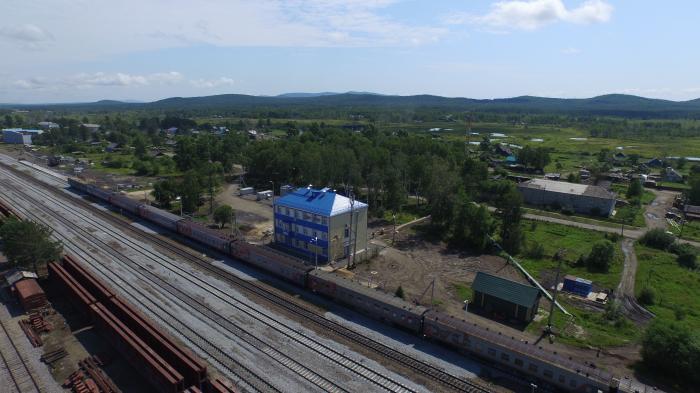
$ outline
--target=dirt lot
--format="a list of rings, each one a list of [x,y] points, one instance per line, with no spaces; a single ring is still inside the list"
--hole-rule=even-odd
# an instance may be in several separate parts
[[[491,255],[482,255],[478,256],[461,254],[447,250],[444,244],[426,241],[417,236],[413,230],[407,228],[397,235],[395,247],[388,247],[382,250],[379,256],[368,263],[360,265],[354,272],[363,279],[381,285],[387,292],[394,292],[400,284],[408,300],[414,301],[421,297],[421,304],[427,305],[431,304],[431,282],[435,279],[435,287],[433,304],[440,309],[456,314],[462,312],[463,304],[458,292],[457,286],[469,288],[477,272],[482,271],[525,283],[525,279],[503,258]],[[378,240],[390,243],[391,238]]]
[[[434,306],[448,313],[472,320],[480,325],[524,341],[528,341],[582,362],[593,363],[619,375],[632,375],[631,366],[640,359],[639,346],[635,345],[608,349],[599,353],[596,348],[583,348],[573,347],[556,342],[552,343],[536,335],[470,312],[465,314],[461,297],[465,293],[471,298],[471,284],[478,270],[523,283],[528,282],[517,269],[509,265],[505,259],[491,255],[467,255],[449,251],[444,243],[426,241],[411,228],[407,228],[397,234],[395,247],[388,247],[391,242],[391,226],[387,224],[384,229],[385,235],[371,240],[375,244],[384,246],[378,257],[357,267],[354,272],[359,279],[379,286],[392,293],[401,285],[408,301],[414,301],[421,297],[421,304],[429,306],[431,293],[430,283],[435,279]],[[550,303],[543,299],[540,304],[540,317],[545,317]],[[382,226],[369,229],[378,233]],[[462,286],[461,294],[457,287]]]
[[[228,204],[235,210],[237,222],[241,231],[246,238],[251,241],[269,240],[269,236],[265,236],[266,232],[272,233],[273,227],[272,200],[257,201],[255,195],[239,196],[239,184],[226,184],[222,187],[222,191],[216,196],[215,201],[216,205],[223,204]]]

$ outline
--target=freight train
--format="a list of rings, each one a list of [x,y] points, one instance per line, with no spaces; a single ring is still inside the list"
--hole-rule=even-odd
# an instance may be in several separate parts
[[[513,338],[441,312],[407,302],[395,296],[361,285],[353,280],[341,277],[333,273],[317,270],[303,261],[269,247],[251,244],[239,239],[233,239],[197,223],[132,199],[120,193],[108,191],[70,177],[69,184],[75,189],[109,203],[122,210],[145,219],[268,272],[278,277],[331,299],[383,322],[411,332],[424,338],[476,356],[492,364],[504,367],[518,375],[537,381],[540,386],[548,386],[560,391],[585,393],[608,392],[618,392],[620,380],[609,373],[590,364],[584,364],[536,345]]]

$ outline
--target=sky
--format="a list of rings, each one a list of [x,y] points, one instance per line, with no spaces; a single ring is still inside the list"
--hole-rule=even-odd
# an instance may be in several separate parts
[[[526,95],[578,98],[617,93],[675,100],[700,98],[700,29],[697,24],[700,2],[688,0],[655,1],[645,0],[190,0],[0,0],[0,103],[86,102],[107,99],[149,101],[176,96],[199,96],[228,93],[273,95],[290,92],[363,91],[397,95],[430,94],[453,97],[498,98]]]

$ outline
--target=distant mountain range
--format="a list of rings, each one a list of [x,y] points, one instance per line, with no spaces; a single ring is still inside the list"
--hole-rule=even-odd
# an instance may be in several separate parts
[[[685,101],[676,101],[653,99],[630,95],[613,94],[583,99],[568,99],[527,96],[498,99],[483,99],[453,98],[430,95],[397,96],[363,92],[348,92],[344,93],[323,92],[319,93],[288,93],[275,96],[257,96],[237,94],[230,94],[196,97],[174,97],[151,102],[131,102],[108,100],[89,103],[23,105],[0,104],[2,108],[25,109],[82,110],[111,111],[116,110],[201,110],[205,109],[218,110],[252,109],[256,107],[285,108],[315,107],[319,108],[340,107],[356,110],[375,108],[434,108],[459,111],[473,110],[478,111],[533,113],[563,113],[593,115],[611,115],[635,117],[687,117],[700,118],[700,99]]]

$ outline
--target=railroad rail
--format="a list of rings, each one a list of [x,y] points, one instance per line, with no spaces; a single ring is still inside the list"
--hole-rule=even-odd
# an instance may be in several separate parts
[[[3,309],[0,315],[0,325],[3,329],[0,333],[0,360],[2,360],[2,364],[0,368],[0,377],[8,376],[10,379],[4,382],[13,384],[11,385],[5,385],[1,387],[10,392],[26,393],[43,392],[44,390],[34,376],[30,366],[27,364],[15,342],[17,338],[12,336],[5,324],[9,319],[9,314]]]
[[[193,347],[198,348],[210,356],[212,363],[238,377],[248,391],[259,392],[282,392],[271,384],[241,363],[228,353],[222,350],[219,345],[209,340],[201,334],[180,321],[179,317],[153,301],[146,302],[136,300],[138,304],[153,315],[156,315],[163,325],[170,327],[182,341],[190,343]],[[142,289],[132,284],[119,279],[119,274],[96,261],[88,252],[82,251],[81,246],[68,237],[55,232],[56,237],[60,238],[66,245],[71,245],[73,254],[78,256],[96,270],[110,278],[111,285],[122,290],[126,294],[138,293],[145,299],[149,299]],[[28,217],[33,217],[36,221],[41,221],[41,216],[19,207],[18,212]],[[7,197],[6,193],[0,191],[0,195]],[[24,195],[22,197],[33,199]],[[46,212],[51,210],[41,209]],[[132,295],[132,299],[138,299]],[[38,201],[34,200],[38,206]],[[110,272],[105,275],[105,271]]]
[[[196,280],[198,285],[214,296],[251,317],[322,356],[368,380],[383,389],[396,392],[411,392],[412,390],[401,383],[377,372],[359,362],[348,357],[336,350],[304,334],[266,314],[233,298],[229,295],[163,258],[159,257],[138,243],[122,237],[118,234],[111,234],[143,255],[186,280]],[[93,238],[92,243],[100,243],[107,252],[130,267],[136,273],[165,292],[188,306],[192,312],[200,314],[285,366],[325,391],[341,392],[345,390],[307,367],[254,336],[219,313],[210,309],[208,305],[183,292],[180,288],[176,287],[127,257],[113,246],[96,237],[84,229],[78,227],[76,230],[84,233],[83,239]],[[59,220],[72,226],[70,220],[44,207],[43,209]],[[67,213],[85,220],[90,220],[76,212],[61,206]],[[39,204],[34,198],[24,195],[26,200]],[[101,228],[106,232],[115,232],[106,228]],[[10,186],[16,192],[20,192],[16,187]]]
[[[312,323],[321,328],[362,346],[382,356],[419,373],[445,386],[457,391],[468,392],[489,392],[489,390],[476,383],[449,373],[437,367],[390,347],[311,310],[290,299],[290,296],[277,293],[259,283],[245,280],[226,270],[212,264],[203,257],[193,254],[180,244],[153,234],[135,228],[123,220],[97,208],[82,199],[76,199],[79,204],[107,220],[116,223],[119,227],[146,239],[186,259],[205,271],[227,283],[266,300]],[[25,173],[19,172],[21,177],[44,188],[48,188],[44,183]],[[0,163],[4,167],[17,172],[5,164]],[[58,191],[50,190],[55,193]]]

